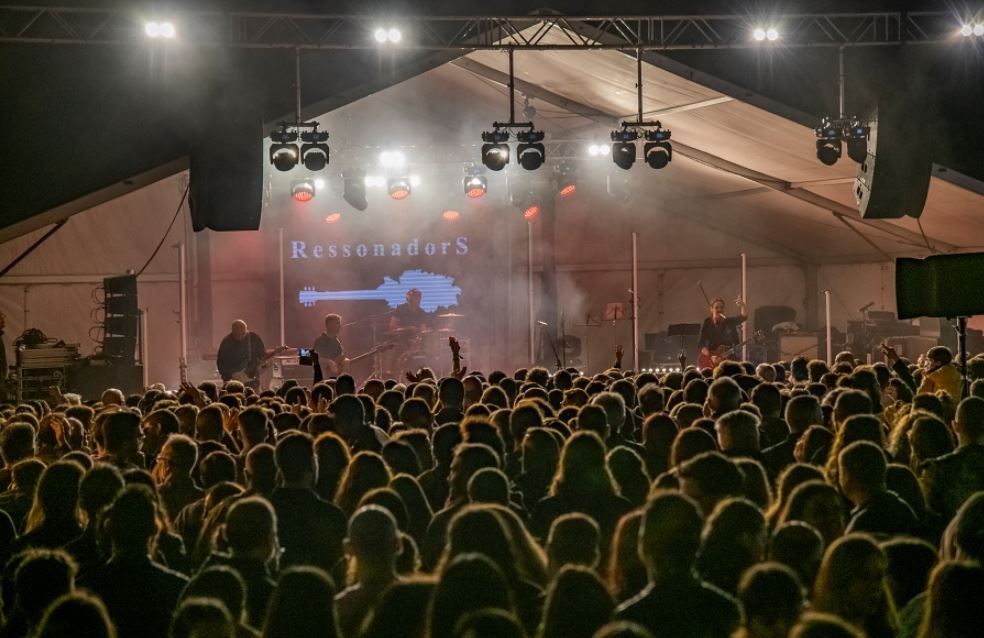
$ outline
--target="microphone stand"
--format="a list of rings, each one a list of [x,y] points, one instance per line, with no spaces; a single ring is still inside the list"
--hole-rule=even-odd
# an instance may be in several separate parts
[[[544,328],[547,333],[552,352],[555,358],[556,366],[558,370],[562,369],[562,361],[556,347],[556,336],[551,333],[548,323],[543,321],[537,321]]]

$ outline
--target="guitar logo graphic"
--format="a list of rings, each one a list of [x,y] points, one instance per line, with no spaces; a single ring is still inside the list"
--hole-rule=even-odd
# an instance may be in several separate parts
[[[299,302],[306,307],[311,307],[320,301],[347,301],[384,300],[392,309],[406,301],[406,292],[414,287],[421,291],[421,308],[429,313],[440,307],[451,307],[457,305],[461,289],[454,284],[454,278],[417,269],[403,272],[396,281],[386,275],[382,284],[375,289],[338,291],[319,291],[312,287],[306,287],[299,291]]]

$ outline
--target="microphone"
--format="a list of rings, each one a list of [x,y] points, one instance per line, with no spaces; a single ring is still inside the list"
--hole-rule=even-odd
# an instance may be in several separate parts
[[[538,324],[545,327],[549,325],[547,322],[541,320],[537,320],[537,324]]]
[[[873,300],[862,307],[858,310],[859,313],[863,313],[875,304]]]

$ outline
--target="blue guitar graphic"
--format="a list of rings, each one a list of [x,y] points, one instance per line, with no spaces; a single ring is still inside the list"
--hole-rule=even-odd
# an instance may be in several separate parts
[[[375,289],[339,291],[318,291],[311,287],[306,287],[299,291],[299,302],[306,307],[311,307],[320,301],[344,301],[385,300],[391,309],[406,301],[406,292],[414,287],[421,291],[421,308],[429,313],[440,307],[448,308],[457,305],[461,289],[455,285],[452,277],[419,270],[403,271],[398,281],[386,276],[383,283]]]

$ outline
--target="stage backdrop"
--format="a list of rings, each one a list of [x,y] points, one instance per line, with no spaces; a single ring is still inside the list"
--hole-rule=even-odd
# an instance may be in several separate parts
[[[420,216],[414,214],[377,216],[369,213],[361,217],[351,213],[337,223],[326,223],[323,216],[292,215],[284,229],[284,255],[287,343],[310,346],[323,329],[324,316],[331,312],[343,316],[342,342],[349,357],[368,351],[375,344],[386,343],[390,313],[404,301],[409,288],[422,290],[422,308],[431,314],[434,330],[428,349],[438,354],[427,363],[443,370],[451,364],[446,336],[453,334],[463,341],[465,358],[485,359],[487,355],[494,281],[491,272],[491,239],[487,221],[481,217],[463,215],[454,222],[420,223]],[[361,375],[371,371],[371,358],[354,370]],[[438,318],[449,313],[460,314],[463,318]]]

